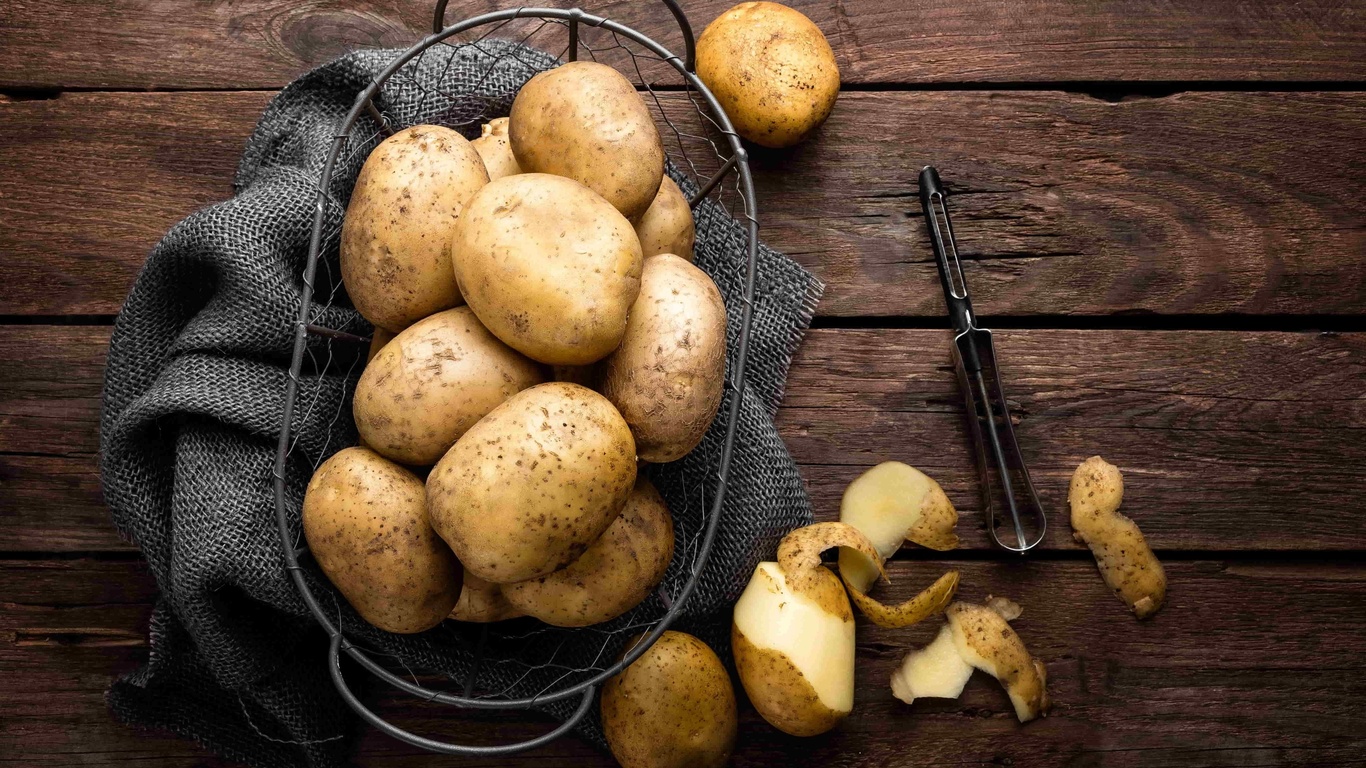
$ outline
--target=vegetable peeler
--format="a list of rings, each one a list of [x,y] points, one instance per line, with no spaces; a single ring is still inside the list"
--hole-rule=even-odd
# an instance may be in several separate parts
[[[988,533],[997,545],[1012,552],[1025,553],[1043,541],[1046,530],[1046,517],[1020,450],[1010,416],[990,330],[978,327],[961,264],[946,204],[946,195],[935,167],[926,166],[919,175],[919,195],[936,260],[947,307],[955,334],[953,344],[956,371],[966,406],[971,436],[974,444]],[[993,465],[1009,512],[1009,521],[1013,528],[1014,544],[1003,541],[999,534],[992,473]],[[1025,525],[1024,512],[1032,519],[1030,525]]]

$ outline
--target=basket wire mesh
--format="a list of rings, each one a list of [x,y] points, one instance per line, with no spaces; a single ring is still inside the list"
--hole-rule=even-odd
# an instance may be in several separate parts
[[[436,752],[469,756],[498,756],[541,746],[576,728],[591,711],[599,685],[638,658],[674,622],[694,592],[715,538],[731,462],[749,345],[757,258],[757,222],[753,186],[744,148],[720,105],[693,71],[693,32],[675,0],[663,0],[683,32],[684,59],[638,31],[579,9],[516,8],[488,13],[444,27],[445,0],[438,0],[433,33],[399,55],[360,94],[335,133],[320,176],[284,408],[284,422],[275,463],[275,507],[283,558],[303,601],[330,638],[329,669],[339,694],[367,723],[404,742]],[[680,533],[673,562],[658,592],[638,608],[609,623],[572,630],[522,624],[507,628],[441,626],[449,641],[473,650],[463,675],[447,674],[461,691],[452,693],[423,686],[399,654],[348,637],[349,611],[311,563],[302,540],[297,493],[287,481],[287,467],[302,462],[311,470],[340,446],[325,446],[319,451],[300,451],[294,412],[307,413],[319,403],[318,391],[304,391],[302,371],[337,371],[352,378],[363,364],[362,336],[318,323],[321,310],[345,300],[336,262],[340,215],[350,194],[350,183],[371,149],[396,130],[420,123],[445,124],[472,139],[487,120],[508,114],[517,86],[487,88],[490,82],[519,83],[542,70],[581,58],[612,65],[636,84],[661,129],[670,171],[695,209],[705,200],[741,223],[746,233],[746,258],[738,328],[728,328],[729,359],[722,410],[727,419],[724,438],[699,445],[715,475],[684,478],[688,510],[672,509]],[[433,740],[393,726],[364,705],[345,679],[340,662],[343,653],[380,680],[419,699],[467,709],[522,710],[560,704],[563,723],[541,736],[517,743],[477,746]],[[447,74],[455,61],[488,61],[478,88],[447,88]],[[565,656],[568,632],[600,635],[596,653]],[[619,657],[614,650],[639,633],[645,636]],[[332,420],[350,418],[339,411]]]

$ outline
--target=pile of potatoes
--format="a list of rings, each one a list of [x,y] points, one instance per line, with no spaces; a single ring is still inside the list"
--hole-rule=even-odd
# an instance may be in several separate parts
[[[486,622],[529,616],[555,626],[578,627],[615,619],[642,602],[662,580],[674,553],[673,519],[661,495],[638,470],[641,462],[675,462],[698,445],[718,410],[724,388],[726,309],[715,283],[691,262],[695,228],[688,202],[667,175],[661,139],[644,101],[627,79],[609,66],[574,61],[535,76],[519,91],[508,117],[491,121],[473,142],[445,126],[418,125],[391,135],[370,153],[358,177],[344,221],[339,250],[344,283],[355,308],[376,327],[369,361],[356,386],[352,409],[361,445],[342,450],[318,467],[307,488],[301,521],[310,550],[325,574],[365,620],[385,631],[414,634],[447,620]]]

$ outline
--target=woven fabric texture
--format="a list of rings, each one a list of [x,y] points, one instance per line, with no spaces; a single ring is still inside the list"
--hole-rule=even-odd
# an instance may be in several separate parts
[[[245,150],[231,198],[180,221],[153,250],[118,319],[109,352],[101,427],[103,490],[117,528],[143,550],[161,592],[150,626],[151,654],[146,666],[116,681],[108,694],[112,710],[127,722],[169,729],[232,759],[254,766],[330,766],[344,764],[358,725],[327,677],[327,638],[308,613],[284,568],[275,523],[273,467],[322,166],[340,122],[362,90],[401,52],[381,49],[343,56],[290,84],[267,108]],[[450,677],[449,689],[489,696],[531,696],[564,687],[612,664],[629,638],[659,619],[696,567],[700,536],[715,489],[728,401],[700,447],[683,460],[648,470],[674,514],[678,548],[661,590],[628,615],[594,628],[562,631],[523,619],[483,628],[446,623],[418,636],[386,634],[362,622],[306,557],[302,562],[312,589],[334,613],[349,638],[395,669]],[[785,256],[760,246],[752,333],[730,479],[716,543],[677,627],[706,637],[725,658],[727,612],[757,562],[772,553],[782,533],[810,521],[810,507],[795,465],[773,426],[787,370],[822,290],[819,281]],[[377,102],[398,127],[427,122],[451,125],[473,136],[481,120],[506,114],[517,89],[535,72],[558,64],[551,56],[521,45],[486,40],[477,46],[434,46],[385,85]],[[348,398],[365,359],[362,345],[310,336],[297,400],[284,487],[296,542],[301,495],[314,466],[356,440]],[[382,136],[364,116],[345,144],[328,193],[311,323],[364,336],[371,328],[350,306],[336,268],[339,231],[349,193],[364,157]],[[746,232],[724,208],[709,200],[697,209],[696,262],[715,279],[728,305],[731,356],[736,352],[746,259]],[[577,700],[542,707],[552,717],[565,717]],[[672,163],[669,171],[688,193],[697,186]],[[601,743],[597,722],[590,717],[583,734]],[[365,674],[348,668],[348,678],[364,689]]]

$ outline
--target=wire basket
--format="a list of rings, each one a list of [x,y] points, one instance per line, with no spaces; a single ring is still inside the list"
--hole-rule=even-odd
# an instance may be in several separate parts
[[[513,8],[480,15],[446,27],[444,20],[446,0],[437,0],[433,33],[402,53],[361,92],[334,134],[320,177],[284,407],[284,420],[275,461],[275,509],[283,558],[304,603],[330,639],[329,668],[335,687],[349,706],[372,726],[409,744],[445,754],[495,757],[545,745],[578,726],[590,714],[599,685],[637,659],[675,622],[694,593],[714,542],[731,466],[750,340],[758,246],[753,186],[745,151],[722,107],[694,72],[694,38],[687,18],[675,0],[662,0],[683,34],[683,58],[636,30],[577,8]],[[583,58],[611,65],[635,82],[662,131],[669,174],[678,182],[696,212],[735,218],[745,232],[745,265],[739,301],[740,324],[728,330],[729,357],[722,410],[725,434],[700,446],[715,474],[681,478],[688,491],[687,509],[672,509],[679,534],[674,560],[658,592],[638,608],[606,624],[572,630],[514,622],[511,628],[441,626],[452,642],[474,650],[463,677],[447,673],[460,693],[432,689],[376,660],[392,655],[348,634],[337,599],[318,574],[299,535],[298,492],[287,484],[287,467],[304,460],[315,467],[327,452],[326,447],[310,459],[298,447],[303,437],[293,428],[296,413],[311,408],[310,392],[300,391],[302,370],[357,373],[363,357],[355,346],[369,340],[318,321],[334,304],[344,306],[344,291],[335,266],[336,210],[344,210],[356,170],[377,143],[396,130],[420,123],[442,124],[473,138],[486,120],[506,115],[519,85],[538,71]],[[343,653],[376,678],[419,699],[467,709],[508,711],[558,706],[563,723],[541,736],[520,742],[480,747],[434,740],[394,726],[366,707],[349,686],[340,668]],[[456,62],[467,72],[471,61],[485,67],[475,97],[468,88],[447,87],[447,73]],[[645,637],[618,658],[615,650],[638,633]],[[572,632],[577,657],[560,656]],[[332,345],[353,345],[349,354],[334,354]],[[480,680],[501,680],[503,685],[480,684]]]

